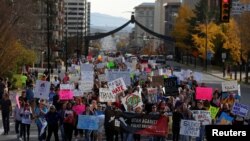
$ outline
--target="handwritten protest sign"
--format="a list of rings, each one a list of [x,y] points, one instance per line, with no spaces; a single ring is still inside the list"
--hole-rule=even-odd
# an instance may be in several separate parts
[[[209,110],[211,115],[211,118],[214,119],[215,119],[216,116],[219,110],[219,108],[218,107],[210,106]]]
[[[235,102],[232,109],[232,113],[236,115],[238,115],[242,117],[246,117],[248,115],[248,111],[249,107],[246,105],[238,103]]]
[[[106,82],[107,80],[106,75],[105,74],[102,74],[98,75],[98,78],[100,82]]]
[[[187,120],[181,120],[180,129],[180,135],[183,135],[195,137],[199,137],[200,133],[200,123],[199,121]]]
[[[206,100],[211,101],[213,96],[213,92],[212,88],[209,88],[205,87],[207,88],[203,87],[196,87],[196,99],[199,100]]]
[[[122,99],[122,103],[127,111],[135,108],[139,106],[142,106],[143,104],[141,96],[138,92],[137,92],[130,94],[126,96],[123,98]]]
[[[81,70],[81,72],[87,71],[91,72],[95,71],[93,69],[93,65],[91,64],[81,64],[80,68]]]
[[[100,102],[115,102],[116,100],[116,98],[114,94],[112,94],[110,90],[106,88],[100,88],[99,91],[99,98]]]
[[[48,99],[49,94],[50,90],[50,84],[51,86],[50,82],[46,81],[37,80],[36,82],[35,89],[35,94],[34,96],[35,98]]]
[[[59,92],[59,96],[60,100],[68,100],[73,99],[73,92],[70,90],[60,90]]]
[[[157,88],[147,88],[147,97],[148,103],[157,103],[157,92],[158,92]]]
[[[78,119],[77,129],[83,129],[94,130],[98,130],[99,128],[99,120],[98,116],[81,115],[80,115],[79,114]]]
[[[238,90],[238,86],[237,81],[226,81],[222,82],[222,91],[224,92],[237,91]]]
[[[75,97],[79,96],[83,96],[83,92],[79,90],[75,89],[74,91],[73,89],[73,93]]]
[[[201,122],[203,126],[204,125],[208,125],[211,124],[211,116],[209,111],[201,110],[192,110],[193,116],[195,120]]]
[[[127,90],[127,88],[123,80],[123,78],[120,78],[116,79],[110,82],[108,82],[108,85],[109,89],[112,93],[113,94],[117,94],[126,90]]]
[[[97,70],[98,69],[101,69],[105,67],[106,64],[104,63],[100,63],[96,65]]]
[[[83,92],[92,92],[93,87],[94,83],[92,80],[92,82],[88,81],[79,81],[79,89]]]
[[[69,84],[60,84],[60,90],[71,90],[75,87],[73,85]]]
[[[227,113],[223,112],[222,112],[216,124],[221,125],[230,125],[232,123],[233,119],[233,117],[229,116]]]
[[[84,71],[83,73],[82,71],[81,78],[82,81],[87,81],[92,82],[94,79],[94,72]]]

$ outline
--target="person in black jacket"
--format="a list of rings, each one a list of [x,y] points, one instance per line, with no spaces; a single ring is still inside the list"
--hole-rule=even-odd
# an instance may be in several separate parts
[[[2,112],[2,119],[4,130],[4,135],[7,135],[10,129],[9,128],[10,124],[9,120],[10,116],[11,111],[12,113],[12,109],[11,100],[10,101],[9,96],[6,92],[3,96],[3,98],[4,99],[0,100],[0,104]]]
[[[49,111],[45,116],[46,119],[48,123],[48,135],[46,140],[49,141],[50,141],[50,139],[52,135],[52,133],[54,133],[55,141],[59,141],[58,131],[59,127],[60,116],[58,112],[56,112],[56,109],[54,105],[53,105],[49,107],[51,108],[50,109]]]

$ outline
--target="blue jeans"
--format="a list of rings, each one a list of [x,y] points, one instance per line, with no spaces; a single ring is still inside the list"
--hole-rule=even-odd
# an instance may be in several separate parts
[[[85,130],[85,141],[91,141],[91,136],[92,130]]]
[[[60,129],[62,141],[66,140],[65,139],[64,129],[63,125],[60,125]]]
[[[127,132],[123,132],[123,141],[132,141],[133,139],[133,134]]]

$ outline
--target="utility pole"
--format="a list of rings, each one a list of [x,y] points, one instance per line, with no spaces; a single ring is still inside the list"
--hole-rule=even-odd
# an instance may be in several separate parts
[[[49,0],[47,0],[47,56],[48,62],[47,66],[48,72],[47,81],[50,81],[50,19],[49,21],[50,15],[50,7],[51,9],[49,2]]]

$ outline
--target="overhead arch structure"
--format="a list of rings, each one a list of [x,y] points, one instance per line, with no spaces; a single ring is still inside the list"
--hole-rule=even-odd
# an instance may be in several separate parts
[[[112,35],[117,32],[118,32],[127,26],[131,23],[134,24],[134,23],[140,27],[141,29],[150,34],[153,36],[154,36],[165,41],[167,41],[174,42],[174,38],[157,33],[149,29],[141,24],[137,21],[136,20],[134,16],[135,15],[132,15],[130,20],[121,26],[111,31],[105,33],[101,33],[97,35],[87,36],[84,37],[85,45],[85,56],[89,55],[88,54],[89,44],[91,40],[96,40]]]

